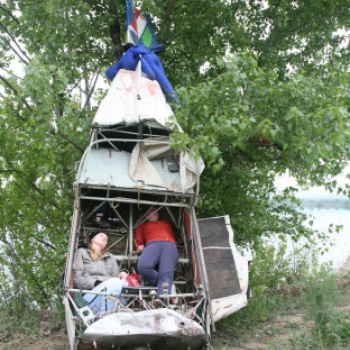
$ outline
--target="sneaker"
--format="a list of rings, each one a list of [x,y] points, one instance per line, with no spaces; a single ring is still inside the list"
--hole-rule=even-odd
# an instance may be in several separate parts
[[[163,302],[159,299],[155,299],[153,303],[154,308],[164,308],[165,306]]]
[[[110,224],[106,221],[104,220],[102,216],[95,216],[93,220],[94,223],[101,227],[106,228],[110,228]]]
[[[110,223],[111,222],[119,223],[120,221],[120,219],[119,218],[115,218],[114,216],[114,218],[110,217],[107,219]]]

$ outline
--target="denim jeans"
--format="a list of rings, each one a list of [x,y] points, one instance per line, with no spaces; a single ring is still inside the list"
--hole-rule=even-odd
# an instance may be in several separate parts
[[[139,260],[138,267],[139,274],[152,285],[158,287],[158,294],[163,294],[163,284],[167,282],[169,286],[168,289],[169,293],[170,293],[173,282],[175,268],[179,258],[178,250],[175,244],[171,242],[156,241],[148,243]],[[158,270],[156,270],[157,264],[158,266]]]

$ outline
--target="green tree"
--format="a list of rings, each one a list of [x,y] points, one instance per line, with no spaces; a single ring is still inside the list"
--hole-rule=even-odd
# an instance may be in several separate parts
[[[337,184],[328,178],[340,173],[349,160],[349,54],[347,36],[349,0],[244,1],[175,1],[143,0],[137,4],[157,18],[156,25],[159,41],[165,44],[165,51],[159,54],[169,79],[176,88],[182,104],[174,106],[176,117],[187,133],[173,136],[174,144],[191,147],[200,152],[207,166],[201,181],[202,198],[198,208],[200,216],[229,214],[239,241],[254,243],[263,234],[278,233],[290,235],[296,239],[313,233],[302,225],[304,217],[285,203],[287,199],[297,202],[292,187],[279,194],[274,187],[274,177],[288,170],[303,185],[324,185],[331,190],[337,189]],[[10,290],[18,298],[24,295],[43,304],[48,303],[63,267],[73,201],[74,163],[80,159],[88,138],[90,124],[94,111],[89,102],[90,94],[97,102],[100,95],[94,88],[97,76],[121,57],[125,26],[125,2],[117,0],[0,0],[0,174],[1,186],[0,249],[4,252],[0,274],[1,295],[8,295],[8,282],[13,280]]]

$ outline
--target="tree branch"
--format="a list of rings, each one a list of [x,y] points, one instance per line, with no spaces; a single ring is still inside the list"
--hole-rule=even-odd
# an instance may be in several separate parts
[[[90,100],[92,94],[96,86],[97,81],[100,74],[101,69],[100,68],[98,72],[97,72],[95,80],[91,89],[84,105],[82,109],[83,110],[86,106]]]
[[[4,82],[6,86],[10,88],[14,93],[17,97],[19,95],[17,90],[9,83],[7,79],[6,79],[2,76],[0,74],[0,80]],[[21,98],[21,100],[32,113],[32,109],[25,99]],[[23,120],[26,120],[22,117],[19,117]]]
[[[113,24],[109,26],[110,30],[110,36],[112,41],[113,53],[113,54],[117,61],[121,58],[122,54],[122,50],[121,35],[120,36],[121,31],[120,24],[118,20],[116,20]],[[109,6],[109,10],[110,14],[116,18],[117,16],[117,6],[115,1],[111,1]]]
[[[11,12],[2,6],[0,6],[0,10],[1,9],[7,13],[10,17],[11,18],[19,25],[20,25],[20,24],[17,18],[13,16]]]
[[[74,146],[82,153],[84,153],[84,149],[83,149],[75,143],[61,132],[60,129],[58,129],[58,133],[67,141]]]
[[[7,44],[20,60],[26,65],[28,65],[28,62],[24,60],[22,56],[20,55],[19,54],[11,44],[10,41],[6,40],[3,36],[1,39]]]
[[[21,286],[19,279],[18,263],[19,259],[15,249],[12,241],[9,241],[5,238],[0,238],[0,242],[1,240],[9,249],[11,253],[11,257],[10,261],[12,273],[13,283],[15,290],[17,295],[19,295],[23,292]]]
[[[9,36],[11,39],[15,44],[24,57],[27,58],[28,61],[31,61],[27,54],[23,51],[17,42],[10,33],[5,26],[1,23],[0,22],[0,27],[2,27]]]
[[[15,170],[0,170],[0,173],[13,172],[21,173],[19,171]]]
[[[14,167],[12,163],[7,160],[5,160],[6,162],[13,170],[22,175],[29,185],[31,187],[43,197],[45,197],[44,193],[33,183],[27,177],[24,172],[20,171],[19,171]],[[55,207],[58,208],[57,204],[53,202]]]
[[[10,71],[6,69],[5,68],[0,66],[0,69],[4,70],[5,72],[10,74]],[[11,73],[13,76],[20,80],[24,80],[23,79],[15,74]]]

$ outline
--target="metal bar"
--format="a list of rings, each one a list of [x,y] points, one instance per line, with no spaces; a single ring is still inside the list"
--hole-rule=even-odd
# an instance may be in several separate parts
[[[140,133],[136,132],[130,131],[118,129],[103,128],[104,133],[106,131],[117,132],[121,134],[132,135],[137,135]],[[143,136],[148,136],[154,138],[159,137],[164,137],[164,135],[153,134],[149,134],[143,133],[142,137]],[[151,128],[153,126],[151,126],[147,123],[145,124]],[[162,130],[166,129],[165,126]],[[99,129],[101,129],[100,126]],[[155,129],[157,129],[156,126]],[[95,130],[97,133],[96,129]],[[102,132],[101,130],[100,132]],[[91,142],[93,142],[92,140]],[[93,129],[93,126],[92,127]]]
[[[112,209],[117,215],[123,224],[126,228],[130,228],[128,226],[122,217],[119,213],[117,209],[114,207],[110,205],[110,206]]]
[[[131,256],[133,252],[133,209],[132,204],[130,204],[129,215],[129,243],[128,241],[129,247],[129,255]]]
[[[175,207],[183,207],[190,208],[191,206],[190,204],[184,203],[172,203],[166,202],[150,201],[134,199],[122,198],[118,197],[120,198],[113,198],[107,199],[111,202],[128,203],[153,205]],[[104,200],[107,198],[99,197],[93,197],[81,196],[80,199],[87,200],[95,200],[99,201]]]
[[[141,220],[138,220],[136,226],[135,224],[135,228],[139,226],[145,222],[151,217],[152,213],[149,213],[147,217],[146,216],[146,215],[145,214],[142,218],[141,216]],[[157,213],[164,207],[162,206],[157,209],[156,210]],[[144,213],[146,214],[148,212]]]
[[[166,207],[166,209],[173,222],[177,229],[179,228],[179,225],[178,227],[174,216],[172,212],[169,207]]]
[[[120,242],[127,237],[125,236],[124,234],[121,238],[108,247],[108,251],[109,250],[114,246]]]
[[[105,201],[103,202],[98,206],[93,208],[93,210],[92,210],[85,216],[85,220],[83,221],[86,221],[92,214],[96,213],[99,208],[107,202]]]
[[[140,193],[138,192],[144,193],[148,193],[160,196],[162,195],[167,196],[171,195],[168,193],[171,192],[172,197],[181,197],[180,199],[182,200],[187,199],[191,199],[192,201],[195,195],[194,193],[190,193],[184,194],[181,192],[174,192],[167,190],[160,190],[153,188],[154,189],[147,188],[149,189],[142,189],[135,187],[130,188],[118,187],[113,187],[112,190],[115,191],[119,191],[121,192],[126,190],[129,192]],[[80,188],[99,189],[110,188],[107,184],[105,185],[89,185],[91,184],[86,185],[85,183],[80,183],[78,184],[82,187]],[[75,188],[77,184],[78,183],[75,183]],[[105,196],[104,199],[106,199]]]
[[[184,245],[186,257],[187,257],[188,261],[190,261],[189,257],[191,256],[190,251],[188,243],[188,238],[187,236],[184,228],[182,228],[181,231],[181,235]]]
[[[76,199],[74,202],[74,210],[72,223],[70,237],[68,256],[68,259],[66,267],[65,280],[65,288],[69,288],[71,276],[71,272],[73,264],[75,245],[74,243],[76,239],[77,227],[79,216],[79,201]]]
[[[142,63],[141,59],[142,55],[139,55],[140,58],[137,66],[137,78],[138,76],[137,85],[137,98],[140,99],[141,99],[140,89],[141,81],[142,64]]]
[[[202,245],[201,242],[199,230],[195,212],[194,208],[193,207],[189,210],[191,210],[191,214],[195,230],[194,229],[194,234],[195,242],[200,261],[201,263],[199,264],[201,275],[202,273],[202,280],[204,284],[204,290],[206,297],[208,301],[208,306],[211,318],[212,328],[215,333],[215,329],[216,331],[215,325],[213,319],[211,304],[210,293],[209,289],[208,276],[207,276],[205,263]]]
[[[77,292],[85,294],[93,294],[98,295],[109,296],[114,298],[119,297],[137,297],[140,295],[138,294],[116,293],[102,292],[93,291],[89,290],[75,289],[69,289],[66,291],[71,292]],[[179,294],[160,294],[159,297],[161,298],[165,298],[184,297],[182,298],[190,297],[195,298],[195,293],[183,293]],[[136,287],[135,290],[137,290]]]
[[[131,256],[125,255],[113,255],[116,261],[124,262],[125,261],[136,262],[139,260],[139,256],[134,256],[136,255]],[[179,258],[178,263],[185,264],[189,264],[190,262],[191,261],[187,258]]]
[[[181,208],[179,209],[179,213],[177,227],[181,227],[181,221],[183,218],[183,209]]]
[[[112,148],[118,152],[120,152],[120,150],[110,141],[109,140],[101,131],[100,134],[112,147]]]
[[[188,283],[185,281],[174,281],[173,284],[178,285],[185,285]]]

